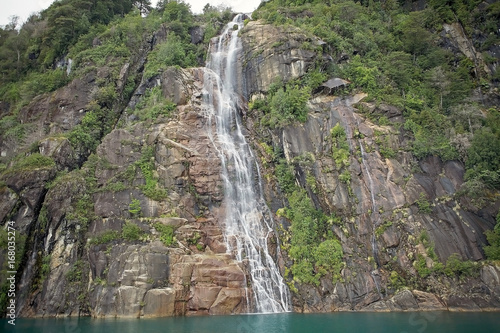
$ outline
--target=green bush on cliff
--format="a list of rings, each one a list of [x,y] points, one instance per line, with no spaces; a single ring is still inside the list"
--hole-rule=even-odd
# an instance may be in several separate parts
[[[105,244],[115,240],[120,239],[120,234],[118,231],[114,230],[107,230],[92,239],[90,239],[89,244],[94,245]]]
[[[152,147],[144,147],[142,155],[140,159],[136,164],[140,169],[145,181],[145,185],[141,186],[141,189],[144,194],[145,195],[153,200],[160,201],[167,196],[167,191],[163,188],[159,186],[157,176],[155,176],[155,171],[154,152]]]
[[[110,110],[105,107],[103,108],[94,101],[89,106],[88,110],[83,117],[80,123],[72,129],[68,136],[68,139],[75,150],[82,156],[86,156],[95,151],[102,137],[111,131],[115,115]]]
[[[287,194],[289,205],[282,212],[285,217],[291,221],[291,225],[289,229],[290,234],[289,255],[294,261],[290,269],[293,276],[294,281],[301,283],[307,283],[318,285],[321,277],[331,272],[333,280],[338,279],[340,271],[343,266],[342,260],[343,256],[342,246],[338,240],[334,238],[333,233],[329,230],[330,220],[322,211],[315,209],[312,201],[308,196],[306,191],[295,186],[294,190]]]
[[[121,236],[124,240],[131,241],[135,241],[140,239],[144,233],[140,227],[134,223],[129,221],[125,221],[127,222],[123,225]]]
[[[270,112],[267,116],[267,124],[272,128],[280,128],[290,124],[296,121],[301,122],[305,122],[307,119],[307,113],[308,111],[306,103],[310,96],[307,88],[300,88],[298,85],[288,84],[286,86],[278,89],[270,98]]]
[[[420,193],[419,198],[416,202],[417,206],[418,206],[419,212],[426,214],[430,214],[432,211],[432,206],[430,202],[428,201],[426,196],[424,193]]]
[[[349,161],[350,153],[346,135],[344,128],[338,123],[331,129],[330,133],[332,140],[332,150],[333,158],[335,162],[337,169],[339,170],[350,165]]]
[[[159,44],[149,55],[145,68],[144,77],[148,79],[160,73],[170,66],[178,66],[183,68],[197,66],[196,49],[194,45],[183,42],[179,36],[174,33],[170,33],[167,37],[167,40],[163,43]]]
[[[493,230],[489,230],[485,232],[489,244],[483,248],[487,258],[491,260],[500,260],[500,211],[496,217],[496,224]]]
[[[412,11],[400,1],[383,2],[375,1],[298,1],[271,0],[262,4],[253,14],[253,19],[260,19],[276,25],[295,25],[307,33],[317,36],[324,42],[323,49],[335,59],[347,58],[328,70],[329,77],[338,76],[350,81],[349,90],[367,92],[372,99],[394,105],[402,109],[406,120],[404,129],[412,133],[413,139],[409,147],[414,155],[420,159],[430,155],[438,156],[445,160],[460,159],[467,164],[468,187],[472,190],[477,189],[476,194],[484,193],[483,188],[500,189],[497,158],[500,153],[500,134],[494,129],[499,127],[497,107],[488,110],[488,117],[497,121],[483,120],[484,110],[472,114],[461,111],[464,101],[473,95],[475,89],[488,90],[500,71],[489,74],[483,72],[483,67],[459,53],[441,47],[442,39],[439,35],[445,22],[459,22],[464,28],[466,35],[474,40],[480,50],[485,51],[500,40],[494,33],[497,29],[500,16],[497,3],[487,4],[479,11],[479,1],[458,0],[446,5],[439,1],[432,1],[425,10]],[[381,150],[382,155],[391,158],[396,153],[384,145]],[[481,31],[490,37],[483,39],[473,37],[473,31]],[[485,109],[484,105],[479,105],[478,109]],[[496,60],[490,57],[490,63]]]
[[[53,159],[49,157],[41,155],[40,153],[34,153],[19,159],[17,163],[9,171],[23,171],[44,168],[50,168],[55,167],[55,163]]]
[[[285,159],[281,159],[275,167],[275,174],[277,178],[280,185],[281,190],[283,190],[286,195],[290,194],[294,191],[296,187],[294,171],[293,167],[287,163]]]
[[[477,276],[479,273],[480,266],[478,263],[468,260],[464,261],[457,253],[453,253],[447,260],[446,264],[443,269],[444,274],[450,277],[459,276],[459,277],[466,276]]]
[[[173,244],[174,238],[174,228],[173,226],[165,225],[161,223],[156,223],[154,226],[156,230],[160,233],[160,239],[165,246],[169,247]]]
[[[141,204],[140,200],[136,199],[132,199],[131,203],[129,205],[129,213],[133,216],[140,216],[141,214]]]
[[[144,96],[136,106],[134,110],[134,114],[138,115],[139,119],[143,121],[148,120],[156,120],[158,117],[163,116],[167,117],[176,109],[176,104],[167,99],[163,97],[161,87],[154,87],[154,88],[147,90]]]

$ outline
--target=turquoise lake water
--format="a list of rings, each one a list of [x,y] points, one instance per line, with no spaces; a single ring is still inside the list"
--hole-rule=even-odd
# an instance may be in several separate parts
[[[0,322],[1,332],[52,333],[149,333],[158,332],[181,333],[189,332],[198,333],[224,333],[243,332],[260,333],[289,332],[306,332],[317,333],[321,332],[408,333],[454,332],[459,333],[472,332],[476,333],[483,332],[493,333],[500,332],[500,313],[461,313],[439,312],[417,312],[415,313],[352,313],[306,314],[289,313],[281,314],[191,317],[179,317],[156,319],[97,319],[85,318],[63,319],[17,319],[15,328],[4,319]]]

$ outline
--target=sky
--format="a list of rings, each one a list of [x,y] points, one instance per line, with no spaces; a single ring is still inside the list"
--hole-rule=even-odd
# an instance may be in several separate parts
[[[31,14],[47,8],[54,0],[0,0],[0,26],[4,26],[10,22],[10,18],[15,15],[20,17],[19,23],[24,22]],[[214,6],[221,4],[224,4],[232,7],[234,11],[247,13],[255,10],[260,3],[260,0],[185,0],[185,2],[190,4],[191,8],[194,13],[201,13],[204,6],[208,3]],[[158,0],[152,0],[154,6]]]

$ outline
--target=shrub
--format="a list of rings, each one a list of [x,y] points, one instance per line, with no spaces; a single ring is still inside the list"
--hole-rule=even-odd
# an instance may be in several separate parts
[[[158,178],[154,176],[155,165],[154,160],[154,153],[152,147],[146,147],[143,151],[143,153],[139,161],[136,162],[136,164],[140,169],[142,173],[145,180],[145,185],[141,186],[142,193],[148,197],[154,200],[159,201],[163,199],[167,196],[166,190],[158,186]]]
[[[470,261],[463,261],[458,254],[454,253],[447,260],[446,264],[444,268],[444,272],[447,276],[451,277],[456,276],[476,276],[479,272],[479,266],[477,263]]]
[[[283,158],[276,166],[275,171],[278,181],[282,190],[287,194],[291,194],[296,187],[295,178],[293,167],[288,164]]]
[[[351,175],[349,171],[349,170],[345,169],[339,176],[339,180],[344,183],[346,184],[350,184],[351,179]]]
[[[120,234],[118,231],[114,230],[107,230],[105,231],[99,235],[91,239],[89,243],[93,245],[105,244],[118,239],[120,238]]]
[[[189,67],[197,66],[197,63],[194,46],[192,44],[183,42],[177,34],[173,33],[169,33],[165,42],[160,44],[149,54],[144,73],[144,77],[148,79],[156,75],[170,66],[179,66],[184,68]]]
[[[164,116],[168,117],[176,108],[176,104],[167,99],[163,97],[161,87],[154,87],[146,92],[144,97],[140,101],[137,105],[134,111],[134,114],[138,115],[139,119],[143,121],[146,120],[156,120],[159,116]]]
[[[273,128],[281,128],[296,121],[303,122],[307,121],[307,115],[308,111],[307,106],[307,101],[309,97],[308,89],[304,88],[300,88],[296,85],[289,84],[284,88],[279,88],[272,96],[270,100],[270,116],[269,125]]]
[[[77,260],[73,265],[71,269],[67,272],[66,276],[66,280],[71,283],[77,283],[82,281],[83,275],[84,262],[81,260]]]
[[[156,230],[160,233],[160,239],[163,243],[165,246],[169,247],[173,244],[174,236],[174,228],[173,226],[165,225],[161,223],[156,223],[154,226]]]
[[[329,271],[333,272],[334,274],[339,273],[342,268],[342,264],[343,252],[342,247],[340,243],[337,239],[329,239],[320,243],[313,251],[313,256],[315,261],[315,265],[320,273],[324,274]]]
[[[330,132],[332,140],[332,153],[337,169],[339,170],[350,165],[349,159],[350,157],[349,146],[347,141],[347,137],[344,129],[338,122],[331,130]],[[343,181],[347,183],[350,178],[350,174],[347,180],[347,173],[342,176]]]
[[[489,245],[484,247],[484,251],[488,259],[493,260],[500,260],[500,211],[496,217],[497,224],[495,226],[493,230],[489,230],[485,232]]]
[[[134,241],[140,239],[140,238],[143,234],[142,230],[139,226],[134,223],[127,221],[124,226],[123,226],[121,235],[123,239],[127,240],[128,241]]]
[[[114,118],[114,114],[106,108],[103,108],[95,102],[90,104],[89,109],[83,117],[80,124],[74,127],[70,133],[68,139],[75,150],[81,154],[86,155],[95,151],[102,137],[111,131]]]
[[[418,254],[417,257],[417,261],[414,262],[414,265],[416,270],[420,277],[425,278],[431,274],[432,273],[432,269],[428,267],[427,266],[426,261],[424,256],[420,254]]]
[[[51,168],[55,166],[55,163],[52,158],[42,155],[38,153],[34,153],[23,158],[18,161],[11,170],[14,171],[18,171],[31,170],[41,168]]]
[[[417,205],[420,213],[428,214],[432,212],[432,209],[431,204],[427,199],[424,193],[420,193],[419,199],[416,202]]]
[[[140,200],[136,199],[133,199],[129,205],[129,211],[132,216],[140,216],[141,214],[141,204]]]

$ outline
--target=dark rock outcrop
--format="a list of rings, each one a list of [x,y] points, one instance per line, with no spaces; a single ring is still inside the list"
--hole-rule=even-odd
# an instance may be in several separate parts
[[[19,112],[21,121],[34,124],[36,129],[25,145],[36,143],[40,154],[53,160],[54,166],[5,173],[0,188],[0,220],[13,219],[21,232],[29,236],[19,286],[22,291],[18,308],[22,316],[88,315],[98,317],[155,317],[185,315],[242,313],[252,309],[252,294],[247,265],[227,254],[223,231],[225,202],[218,154],[207,132],[208,120],[202,104],[204,71],[197,68],[183,69],[173,68],[139,84],[113,131],[102,138],[94,154],[84,164],[65,135],[80,122],[95,91],[95,72],[77,80],[51,94],[37,97]],[[318,285],[298,283],[288,276],[288,281],[293,287],[293,308],[299,312],[327,312],[343,310],[392,311],[436,310],[490,310],[500,308],[500,269],[492,264],[479,262],[471,275],[459,277],[450,273],[426,277],[419,273],[419,265],[430,270],[443,264],[451,257],[472,261],[484,260],[485,231],[492,229],[499,202],[478,210],[460,192],[464,179],[464,166],[458,161],[443,162],[435,156],[417,160],[407,149],[410,138],[399,125],[404,120],[401,110],[394,106],[364,102],[365,93],[351,96],[315,95],[308,102],[309,113],[306,123],[261,131],[258,112],[245,112],[246,133],[259,161],[266,160],[266,152],[259,148],[261,142],[270,142],[294,167],[297,184],[305,188],[316,208],[341,217],[341,223],[331,226],[330,230],[341,242],[344,254],[340,276],[323,275]],[[265,94],[277,78],[286,81],[302,77],[314,63],[331,61],[327,55],[317,55],[322,43],[292,27],[280,28],[251,20],[241,32],[242,43],[239,109],[243,114],[247,108],[244,101]],[[168,117],[141,118],[136,107],[148,90],[160,86],[164,97],[176,103],[177,107]],[[349,148],[348,182],[340,179],[340,172],[332,155],[331,130],[338,124],[344,128]],[[264,192],[273,213],[288,203],[274,177],[273,164],[269,162],[260,164]],[[140,67],[141,59],[121,66],[115,88],[122,90],[129,74]],[[274,244],[272,255],[278,259],[283,275],[294,261]],[[2,157],[12,157],[19,142],[1,141]],[[391,125],[377,125],[366,118],[366,113],[386,116]],[[275,235],[291,226],[285,218],[275,216]],[[315,179],[316,190],[312,191],[305,180],[306,171]],[[194,44],[202,38],[203,30],[192,29],[191,33]],[[152,45],[166,36],[164,28],[154,36]],[[308,159],[307,169],[294,161],[304,157]]]

